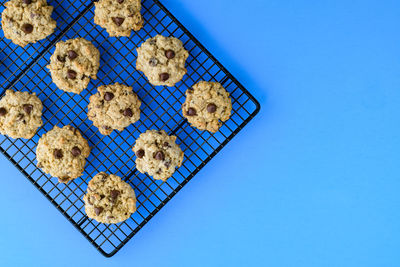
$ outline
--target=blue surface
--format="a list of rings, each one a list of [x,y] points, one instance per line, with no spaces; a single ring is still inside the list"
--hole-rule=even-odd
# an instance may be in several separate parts
[[[0,162],[2,172],[0,200],[3,214],[0,221],[0,266],[7,266],[61,266],[323,266],[400,266],[400,228],[399,163],[400,133],[398,104],[400,100],[400,37],[398,33],[400,5],[398,1],[325,1],[255,1],[243,7],[243,1],[208,1],[171,0],[163,2],[181,21],[261,102],[262,112],[114,257],[109,260],[100,255],[28,181],[4,157]]]

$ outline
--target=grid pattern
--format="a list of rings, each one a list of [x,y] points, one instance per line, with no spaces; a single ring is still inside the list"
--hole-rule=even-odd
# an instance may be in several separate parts
[[[145,21],[143,29],[135,33],[129,38],[110,38],[105,30],[93,24],[94,4],[77,1],[69,3],[65,0],[51,3],[55,8],[54,17],[57,21],[59,29],[47,40],[19,49],[2,36],[0,54],[8,55],[1,59],[1,89],[2,93],[9,88],[16,90],[35,92],[44,104],[43,117],[44,124],[38,131],[35,137],[29,140],[19,139],[15,140],[4,136],[0,136],[0,150],[63,214],[103,255],[109,257],[113,255],[135,235],[168,201],[258,113],[260,107],[258,103],[249,93],[157,0],[142,0],[142,11]],[[56,179],[44,173],[36,167],[35,151],[39,136],[57,126],[69,125],[79,128],[92,148],[83,176],[66,184],[59,184]],[[100,68],[97,80],[92,80],[87,88],[79,96],[61,91],[52,82],[51,77],[46,67],[58,41],[78,37],[83,37],[91,41],[101,52]],[[132,185],[137,195],[137,211],[126,221],[118,224],[110,225],[98,223],[85,215],[83,197],[89,180],[100,171],[116,174]],[[135,70],[136,48],[146,39],[157,34],[176,37],[183,41],[185,47],[190,53],[186,66],[189,71],[175,87],[153,87],[142,73]],[[141,119],[121,132],[114,131],[110,136],[102,136],[87,118],[86,114],[89,96],[94,93],[99,85],[116,82],[132,86],[142,101],[141,112]],[[232,100],[232,116],[221,128],[219,132],[214,134],[192,128],[182,116],[181,106],[185,99],[184,92],[200,80],[218,81],[230,92]],[[164,129],[167,133],[177,135],[177,142],[185,153],[184,163],[167,182],[156,181],[146,174],[139,173],[135,168],[134,155],[131,148],[139,134],[149,129]]]

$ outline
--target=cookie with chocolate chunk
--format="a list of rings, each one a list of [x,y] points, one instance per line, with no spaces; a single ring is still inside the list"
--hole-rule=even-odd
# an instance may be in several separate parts
[[[138,55],[136,65],[136,69],[143,72],[151,84],[158,86],[158,85],[173,86],[183,78],[187,71],[185,67],[185,62],[189,55],[188,51],[183,46],[183,42],[174,37],[165,37],[161,35],[160,35],[147,39],[137,50]]]
[[[35,93],[21,92],[17,91],[7,90],[0,102],[0,133],[8,136],[12,138],[22,138],[29,139],[33,137],[39,127],[43,124],[42,119],[42,110],[43,108],[42,103]]]
[[[137,31],[141,29],[143,24],[143,19],[141,13],[141,0],[100,0],[94,3],[95,7],[94,23],[106,29],[109,35],[113,37],[120,36],[124,36],[128,37],[131,35],[131,31],[133,30]]]
[[[126,127],[138,121],[140,117],[140,110],[141,102],[137,96],[133,91],[132,87],[131,87],[118,83],[110,85],[103,85],[98,88],[98,92],[89,98],[90,102],[88,106],[88,117],[99,130],[102,135],[109,135],[114,130],[122,131]]]
[[[88,185],[87,192],[83,199],[85,203],[85,210],[88,217],[102,223],[110,223],[114,224],[127,220],[136,210],[136,198],[135,193],[132,187],[121,179],[119,176],[112,174],[107,174],[103,172],[100,172],[92,178]]]
[[[53,81],[59,89],[78,94],[84,90],[88,85],[91,79],[96,79],[98,70],[100,65],[100,54],[97,48],[89,41],[83,38],[76,38],[58,42],[54,52],[50,59],[50,63],[47,67],[50,71]]]
[[[172,176],[175,171],[176,167],[180,167],[182,164],[184,153],[176,143],[177,137],[172,135],[170,136],[163,130],[159,131],[155,130],[148,130],[140,135],[133,148],[136,156],[136,168],[142,173],[146,172],[154,178],[165,181]]]
[[[35,43],[40,40],[45,38],[54,32],[56,25],[56,21],[51,18],[53,7],[48,5],[47,4],[46,0],[11,0],[3,4],[6,7],[2,13],[2,17],[1,22],[5,37],[12,40],[12,42],[23,47],[30,43]]]
[[[231,100],[228,93],[219,82],[211,82],[201,81],[186,91],[186,99],[182,106],[182,111],[183,115],[193,127],[195,127],[201,130],[206,130],[212,132],[217,132],[221,126],[223,122],[229,119],[231,115],[232,107]]]
[[[79,130],[69,125],[62,128],[55,126],[53,129],[46,133],[39,139],[36,151],[37,165],[40,168],[46,173],[58,178],[60,183],[66,183],[82,175],[86,163],[86,159],[90,153],[90,148],[86,139],[81,134]]]

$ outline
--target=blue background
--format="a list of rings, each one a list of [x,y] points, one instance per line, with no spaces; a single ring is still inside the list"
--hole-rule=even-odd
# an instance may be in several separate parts
[[[0,221],[0,266],[308,266],[400,266],[400,178],[400,111],[400,42],[399,27],[400,3],[396,1],[302,1],[256,0],[249,2],[234,0],[210,1],[170,0],[163,2],[175,15],[256,97],[262,105],[261,113],[236,137],[119,252],[111,259],[104,258],[82,236],[4,157],[0,156],[2,215]]]

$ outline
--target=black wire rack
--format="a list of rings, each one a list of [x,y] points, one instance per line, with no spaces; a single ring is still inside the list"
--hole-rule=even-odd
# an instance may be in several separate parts
[[[158,0],[142,0],[142,14],[145,21],[144,28],[128,37],[110,38],[105,30],[93,23],[94,9],[93,1],[81,1],[52,0],[48,3],[54,7],[53,17],[57,22],[57,31],[45,40],[22,48],[13,44],[0,33],[0,84],[1,96],[8,89],[35,92],[44,104],[43,117],[44,124],[31,140],[13,139],[0,135],[0,150],[69,221],[106,257],[112,257],[199,171],[257,114],[260,108],[259,103]],[[66,185],[57,183],[57,179],[46,174],[36,167],[35,151],[39,137],[56,125],[61,126],[69,124],[80,129],[92,148],[83,176],[70,182]],[[78,95],[64,92],[55,86],[46,67],[58,41],[82,37],[92,42],[101,52],[100,68],[97,80],[92,80],[87,89]],[[101,171],[117,174],[134,187],[137,197],[137,211],[127,220],[118,224],[102,224],[88,218],[85,213],[82,198],[85,193],[89,179]],[[157,34],[176,37],[183,41],[185,47],[190,53],[186,66],[189,71],[175,87],[153,87],[142,73],[135,70],[136,48],[146,39]],[[102,136],[87,118],[86,114],[89,96],[96,92],[97,86],[119,82],[133,87],[142,101],[140,121],[120,132],[115,131],[109,136]],[[231,94],[233,111],[231,118],[214,134],[192,128],[182,116],[181,106],[185,99],[184,92],[200,80],[220,82]],[[140,173],[135,169],[134,154],[131,149],[137,137],[148,129],[164,129],[167,133],[177,135],[177,142],[185,153],[184,163],[167,182],[157,181],[145,174]],[[5,8],[2,4],[0,12]]]

